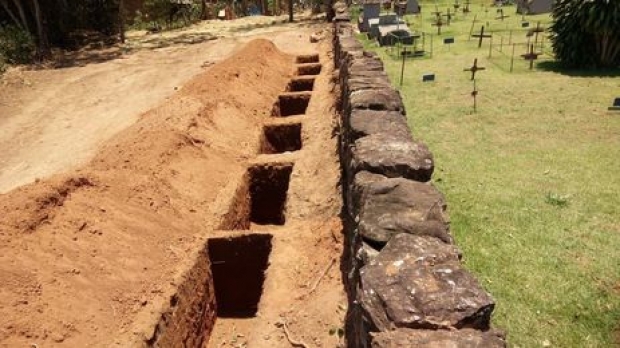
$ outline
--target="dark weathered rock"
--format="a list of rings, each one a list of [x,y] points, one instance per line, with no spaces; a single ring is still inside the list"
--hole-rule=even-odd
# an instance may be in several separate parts
[[[401,348],[408,347],[431,348],[503,348],[507,346],[503,332],[492,330],[483,332],[471,329],[466,329],[453,331],[441,330],[426,330],[398,329],[397,330],[378,333],[373,335],[371,348]]]
[[[399,92],[391,88],[385,88],[383,89],[363,90],[354,92],[349,94],[350,103],[351,109],[365,109],[381,111],[381,110],[388,111],[398,111],[404,114],[404,106]]]
[[[360,70],[349,72],[347,76],[348,79],[361,78],[383,78],[387,79],[388,77],[386,72],[384,71],[362,70],[360,68]]]
[[[494,305],[492,298],[480,286],[475,278],[461,267],[459,260],[460,255],[455,246],[444,243],[435,238],[405,234],[400,234],[393,237],[377,256],[360,270],[362,292],[358,292],[358,300],[362,306],[365,318],[374,331],[385,331],[393,327],[404,327],[420,329],[438,329],[471,328],[485,330],[489,328],[490,318]]]
[[[337,41],[335,47],[335,53],[334,60],[336,66],[340,66],[342,61],[343,61],[349,52],[362,51],[363,47],[359,41],[355,37],[345,34],[337,36]],[[346,27],[342,27],[337,30],[339,30],[343,32],[347,32]]]
[[[351,151],[351,167],[353,173],[364,170],[390,177],[401,177],[424,182],[430,180],[434,169],[433,155],[425,144],[405,139],[396,135],[386,134],[374,134],[356,140]]]
[[[351,72],[362,71],[383,71],[384,67],[383,63],[379,58],[365,57],[359,58],[352,58],[347,65],[347,71]]]
[[[366,243],[362,243],[361,247],[357,250],[357,254],[356,256],[359,260],[360,261],[360,265],[364,265],[369,263],[371,261],[379,254],[379,250],[376,249],[372,246]]]
[[[358,220],[359,213],[361,206],[361,198],[366,187],[372,183],[378,181],[387,180],[388,178],[382,175],[378,174],[371,173],[367,171],[362,171],[355,174],[350,184],[347,189],[349,197],[347,197],[346,205],[350,214],[354,219]]]
[[[361,77],[349,78],[342,86],[343,95],[348,96],[355,92],[365,90],[370,90],[387,89],[392,87],[387,76],[382,76],[380,75],[375,77]]]
[[[349,127],[350,141],[354,141],[359,138],[371,135],[384,133],[412,141],[411,133],[407,124],[407,120],[400,112],[388,111],[358,110],[352,110],[349,120]]]
[[[442,194],[431,184],[417,182],[401,178],[393,178],[369,183],[363,190],[360,202],[359,225],[359,232],[364,239],[381,245],[386,243],[394,236],[401,233],[432,236],[446,243],[452,243],[453,239],[448,230],[449,219],[446,210],[446,203]]]

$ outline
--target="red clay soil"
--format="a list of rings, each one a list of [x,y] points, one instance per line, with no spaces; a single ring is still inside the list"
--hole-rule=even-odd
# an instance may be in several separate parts
[[[222,188],[243,175],[248,159],[255,157],[258,146],[260,124],[268,117],[273,103],[285,88],[293,72],[293,57],[279,52],[271,42],[257,39],[235,55],[192,80],[164,104],[144,114],[138,122],[109,141],[89,164],[78,170],[28,185],[0,196],[0,346],[4,347],[107,346],[124,335],[138,327],[149,327],[149,313],[156,313],[169,298],[165,297],[176,285],[180,270],[186,266],[200,241],[200,232],[217,228],[219,222],[212,213],[227,205],[230,198],[219,194]]]

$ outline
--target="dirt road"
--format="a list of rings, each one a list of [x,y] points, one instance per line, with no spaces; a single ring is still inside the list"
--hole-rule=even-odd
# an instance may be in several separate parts
[[[308,35],[317,28],[307,27],[300,30],[299,25],[281,24],[271,25],[275,20],[282,21],[280,17],[250,17],[235,21],[210,21],[201,23],[188,29],[148,36],[143,33],[129,33],[130,44],[137,52],[122,55],[118,58],[96,63],[103,54],[82,62],[82,66],[51,70],[31,70],[15,69],[8,72],[0,82],[0,194],[16,187],[69,169],[86,162],[103,142],[134,123],[144,112],[163,102],[193,76],[227,57],[245,43],[254,38],[268,38],[285,52],[296,53],[307,51]],[[189,45],[183,42],[198,42]],[[220,36],[215,40],[210,39],[215,36]],[[210,40],[199,40],[206,37]]]

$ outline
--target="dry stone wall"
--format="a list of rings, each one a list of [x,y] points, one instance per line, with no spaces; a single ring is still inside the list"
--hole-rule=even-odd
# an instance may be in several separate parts
[[[480,285],[476,278],[461,265],[461,255],[449,231],[449,220],[445,198],[430,182],[434,167],[433,155],[425,144],[413,138],[407,124],[406,113],[399,91],[392,88],[382,62],[375,54],[365,51],[355,36],[347,6],[341,2],[333,4],[334,42],[334,57],[340,89],[339,109],[341,116],[340,153],[342,169],[345,229],[347,234],[344,266],[349,304],[346,327],[348,347],[506,347],[504,333],[490,328],[490,319],[495,305],[493,299]]]

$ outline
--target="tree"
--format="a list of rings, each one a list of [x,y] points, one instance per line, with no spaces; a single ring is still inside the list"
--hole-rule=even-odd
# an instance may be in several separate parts
[[[556,0],[553,7],[553,15],[554,21],[550,29],[553,49],[558,60],[567,67],[574,68],[599,68],[620,67],[620,0]]]
[[[17,27],[29,33],[33,36],[37,38],[37,57],[41,59],[48,57],[51,52],[47,32],[45,26],[44,16],[40,5],[39,0],[12,0],[9,4],[8,0],[0,0],[2,7]],[[37,30],[33,30],[32,23]]]

